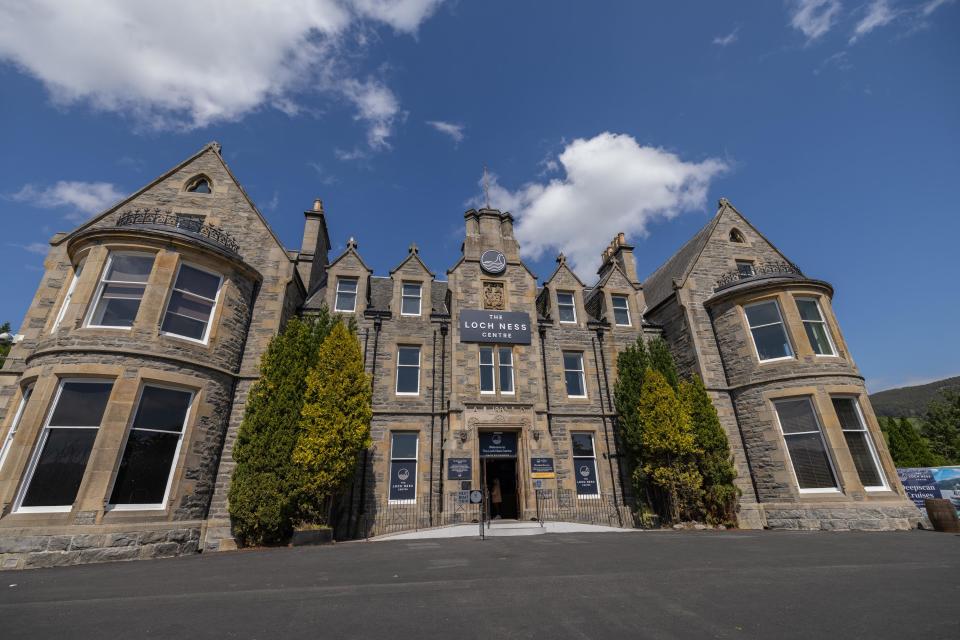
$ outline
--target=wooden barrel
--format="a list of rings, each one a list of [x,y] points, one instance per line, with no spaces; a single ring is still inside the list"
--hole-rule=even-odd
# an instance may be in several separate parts
[[[931,523],[936,531],[958,533],[960,533],[960,519],[958,519],[957,511],[950,500],[946,499],[935,499],[929,498],[925,500],[925,507]]]

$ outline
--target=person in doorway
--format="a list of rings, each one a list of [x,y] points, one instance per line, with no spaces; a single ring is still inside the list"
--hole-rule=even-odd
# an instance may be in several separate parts
[[[492,509],[493,519],[501,519],[501,515],[502,493],[499,478],[494,478],[490,494],[491,505]]]

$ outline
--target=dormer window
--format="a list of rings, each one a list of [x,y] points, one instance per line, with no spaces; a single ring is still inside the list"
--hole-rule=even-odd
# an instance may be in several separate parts
[[[629,310],[629,304],[627,296],[621,295],[612,295],[611,299],[615,323],[618,326],[628,326],[632,325]]]
[[[421,316],[421,311],[422,287],[421,283],[415,282],[403,282],[402,287],[401,315],[406,316]]]
[[[212,191],[209,179],[204,176],[198,176],[189,183],[186,189],[187,192],[195,193],[210,194]]]
[[[735,228],[730,231],[729,238],[731,242],[736,243],[745,243],[746,241],[744,235],[737,229]]]
[[[559,321],[562,323],[576,323],[576,312],[575,301],[573,292],[557,292],[557,301]]]
[[[337,279],[337,286],[335,300],[335,311],[351,313],[355,312],[358,282],[358,278],[351,278],[343,277]]]

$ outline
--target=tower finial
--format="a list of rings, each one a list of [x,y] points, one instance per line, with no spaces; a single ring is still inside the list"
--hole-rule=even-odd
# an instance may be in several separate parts
[[[489,177],[487,167],[485,163],[483,169],[483,188],[485,200],[485,208],[490,209],[489,186]]]

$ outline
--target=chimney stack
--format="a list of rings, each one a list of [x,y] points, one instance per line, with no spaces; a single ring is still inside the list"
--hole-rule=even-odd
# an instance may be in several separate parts
[[[315,289],[323,279],[328,262],[328,255],[330,244],[322,200],[317,197],[314,201],[312,209],[304,212],[305,222],[301,248],[297,258],[297,269],[309,294]]]

